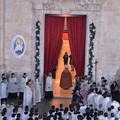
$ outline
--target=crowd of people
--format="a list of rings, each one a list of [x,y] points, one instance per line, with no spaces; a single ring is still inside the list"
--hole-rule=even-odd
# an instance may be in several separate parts
[[[81,120],[120,120],[120,93],[119,86],[116,81],[112,81],[114,82],[112,84],[108,83],[108,81],[104,78],[106,77],[101,77],[101,83],[91,82],[87,76],[80,77],[76,75],[75,77],[75,81],[73,93],[72,103],[77,106],[78,109],[80,113],[78,114],[82,116]],[[82,111],[79,110],[82,109]],[[76,118],[75,120],[77,120]]]
[[[26,105],[30,106],[28,107],[31,108],[33,104],[34,105],[39,102],[41,102],[41,98],[40,81],[39,76],[36,76],[36,79],[34,81],[30,79],[28,79],[27,74],[28,73],[23,73],[23,75],[20,79],[19,81],[18,79],[15,75],[15,73],[11,73],[10,76],[8,76],[4,73],[3,73],[1,78],[0,85],[0,96],[1,104],[4,104],[2,103],[7,102],[7,99],[12,99],[10,100],[18,99],[19,97],[19,101],[21,101],[23,105],[23,109]]]
[[[1,105],[1,107],[0,111],[1,109],[0,120],[42,120],[41,114],[40,116],[39,114],[39,110],[36,108],[35,110],[33,107],[29,108],[30,107],[26,105],[24,109],[23,110],[22,104],[20,101],[17,105],[13,105],[15,104],[13,103],[8,104],[4,103]]]
[[[0,80],[0,114],[0,120],[36,120],[39,118],[40,120],[40,115],[35,115],[39,113],[38,109],[35,109],[35,112],[33,109],[34,106],[41,102],[41,100],[43,97],[41,92],[42,87],[42,83],[40,82],[39,75],[37,75],[35,76],[35,80],[32,80],[28,78],[27,73],[23,73],[23,75],[18,77],[15,73],[7,74],[3,73]],[[46,81],[44,98],[49,100],[53,98],[52,78],[52,74],[50,72],[49,74],[44,77],[46,77]],[[20,103],[16,105],[17,100]],[[15,103],[14,105],[12,104]],[[19,110],[20,108],[20,112]]]
[[[36,77],[35,81],[33,81],[27,77],[27,73],[24,73],[19,82],[15,76],[15,73],[11,73],[10,77],[8,77],[3,72],[2,77],[0,83],[0,97],[1,103],[0,112],[1,112],[0,116],[0,120],[120,120],[120,95],[119,86],[116,81],[114,81],[110,84],[105,78],[106,77],[101,77],[101,83],[92,82],[87,76],[80,77],[76,75],[75,76],[74,80],[75,80],[73,88],[72,99],[71,103],[68,107],[64,107],[62,103],[61,103],[59,107],[55,107],[53,104],[48,112],[44,113],[43,115],[39,114],[39,110],[37,108],[33,108],[33,106],[37,103],[41,102],[40,83],[39,76],[36,76]],[[48,99],[52,99],[53,97],[53,92],[52,87],[50,87],[52,83],[52,75],[50,72],[46,77],[46,81],[47,85],[45,88],[45,98]],[[13,103],[8,104],[6,99],[17,99],[15,98],[19,97],[19,104],[17,105],[13,105]]]

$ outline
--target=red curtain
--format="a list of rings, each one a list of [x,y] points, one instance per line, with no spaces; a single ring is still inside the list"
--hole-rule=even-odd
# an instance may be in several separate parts
[[[83,76],[84,75],[85,61],[85,52],[86,36],[86,16],[78,16],[74,17],[68,17],[67,20],[68,33],[70,46],[72,56],[76,71],[79,76]]]
[[[59,52],[60,54],[60,50],[62,43],[62,35],[64,27],[64,17],[53,16],[47,15],[45,17],[45,48],[44,46],[45,50],[44,63],[45,61],[44,66],[44,74],[46,75],[50,74],[48,73],[53,71],[52,70],[54,66],[55,65],[58,58]],[[44,80],[44,84],[45,86],[45,82]]]

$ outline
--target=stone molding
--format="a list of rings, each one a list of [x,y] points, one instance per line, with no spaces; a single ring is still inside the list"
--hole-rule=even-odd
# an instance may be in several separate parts
[[[97,56],[97,43],[96,39],[99,38],[99,34],[98,23],[100,20],[100,18],[102,6],[105,2],[105,0],[83,0],[85,1],[83,5],[82,3],[81,0],[69,0],[69,3],[68,0],[45,0],[40,2],[39,0],[36,2],[32,0],[33,2],[32,1],[33,6],[34,22],[38,20],[41,22],[41,32],[44,31],[44,19],[45,14],[66,14],[83,15],[87,15],[87,26],[86,43],[86,54],[88,57],[89,41],[89,24],[94,23],[97,29],[97,31],[95,41],[95,47],[93,51],[94,55]],[[85,73],[87,74],[88,72],[87,68],[88,62],[88,58],[86,57]],[[43,37],[42,33],[40,36],[41,40]],[[94,71],[95,67],[93,67],[93,77],[94,75]],[[44,43],[44,39],[41,43],[42,44]],[[43,59],[41,57],[41,63]],[[41,45],[40,48],[42,47]]]
[[[104,4],[106,0],[68,0],[70,1],[66,0],[43,0],[45,1],[37,0],[31,0],[33,4],[38,4],[36,5],[40,4],[40,9],[37,5],[38,8],[33,8],[36,9],[50,10],[61,9],[61,8],[65,9],[63,8],[67,9],[75,10],[78,9],[76,10],[89,11],[100,11],[102,9],[102,5]],[[68,5],[71,4],[72,4],[72,9],[71,6]],[[67,5],[67,8],[66,7]]]

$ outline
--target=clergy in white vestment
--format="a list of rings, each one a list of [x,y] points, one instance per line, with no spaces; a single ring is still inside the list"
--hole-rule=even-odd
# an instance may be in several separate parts
[[[31,83],[31,79],[30,78],[26,84],[24,91],[23,102],[23,109],[25,109],[25,106],[28,106],[30,110],[31,106],[32,108],[33,102],[33,97],[32,93],[33,95],[31,88],[30,87]]]
[[[29,107],[27,106],[25,106],[24,111],[21,115],[21,119],[24,120],[28,120],[29,114]]]
[[[25,80],[27,84],[28,79],[27,74],[27,73],[23,73],[23,77]]]
[[[115,116],[116,118],[120,119],[120,107],[118,107],[118,111]]]
[[[46,78],[45,91],[45,99],[52,99],[53,97],[53,89],[52,78],[52,74],[50,72],[49,74]]]
[[[87,97],[87,105],[89,106],[91,103],[93,106],[94,109],[94,98],[96,95],[96,93],[91,92]]]
[[[113,109],[114,112],[112,113],[116,114],[118,111],[119,106],[120,108],[120,104],[116,101],[115,100],[111,102],[111,106],[114,106],[114,111]]]
[[[12,113],[15,105],[13,104],[15,103],[9,103],[11,104],[7,105],[7,116],[10,116]]]
[[[99,115],[98,118],[98,120],[104,120],[104,115]]]
[[[28,80],[27,73],[23,73],[22,79],[19,81],[19,99],[22,100],[23,100],[24,89],[26,85],[26,83]]]
[[[110,108],[111,102],[112,101],[110,97],[111,96],[108,96],[104,98],[102,104],[104,112],[107,112],[108,108],[109,106]]]
[[[94,98],[94,108],[97,108],[97,103],[98,99],[96,98],[98,98],[98,94],[96,94]]]
[[[94,104],[96,109],[97,107],[98,111],[101,104],[102,107],[102,102],[104,98],[103,97],[101,94],[97,94],[94,99]]]
[[[16,78],[14,73],[12,73],[10,79],[9,77],[8,86],[8,94],[9,92],[8,96],[10,99],[14,99],[17,98],[18,91],[18,87],[17,82],[18,84],[17,78]]]
[[[104,114],[104,120],[109,120],[108,115],[108,113],[106,111]]]
[[[80,113],[74,112],[72,116],[72,119],[70,120],[78,120],[77,116],[81,114],[78,114]]]
[[[3,78],[1,83],[0,84],[0,91],[1,103],[2,104],[7,101],[7,82],[6,78]]]
[[[3,73],[1,78],[0,81],[1,83],[3,79],[6,78],[6,75],[7,74]],[[8,79],[6,79],[6,80],[7,80]]]
[[[22,106],[22,102],[19,102],[18,105],[18,112],[16,113],[20,113],[22,116],[23,111],[24,113]]]
[[[11,115],[7,117],[7,120],[16,120],[16,115],[15,114],[11,114]]]
[[[41,93],[40,82],[39,75],[37,75],[35,81],[35,99],[36,103],[41,102]]]
[[[87,107],[85,104],[84,106],[80,106],[80,112],[82,115],[87,112],[85,111]]]

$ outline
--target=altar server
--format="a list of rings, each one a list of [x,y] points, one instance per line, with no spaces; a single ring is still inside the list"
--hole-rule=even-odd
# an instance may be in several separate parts
[[[40,82],[39,75],[37,75],[35,81],[35,99],[36,103],[41,102],[41,93]]]
[[[2,104],[7,101],[7,84],[6,80],[7,82],[6,78],[3,78],[1,83],[0,84],[0,91],[1,103]]]
[[[8,91],[9,95],[7,96],[11,99],[13,99],[17,98],[18,91],[18,87],[17,82],[18,84],[17,78],[16,78],[14,73],[12,73],[10,79],[9,77],[8,86]]]

